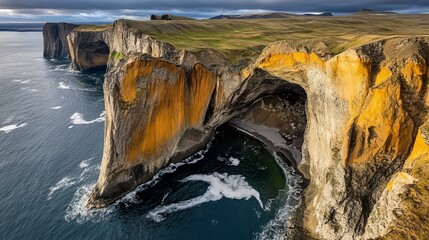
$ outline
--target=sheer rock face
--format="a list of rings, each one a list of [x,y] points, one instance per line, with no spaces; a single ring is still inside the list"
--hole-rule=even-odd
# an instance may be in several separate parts
[[[46,23],[43,27],[44,50],[43,55],[46,58],[53,58],[57,59],[64,58],[70,58],[70,53],[67,41],[67,35],[75,28],[79,25],[64,23]]]
[[[110,33],[110,29],[102,31],[86,31],[78,29],[79,30],[72,31],[67,37],[68,45],[71,50],[70,52],[72,61],[70,68],[73,70],[77,70],[81,71],[93,69],[106,68],[110,52],[109,45]]]
[[[426,167],[428,150],[428,142],[424,141],[426,128],[421,126],[427,120],[428,100],[428,39],[411,38],[383,41],[348,50],[332,58],[323,60],[311,53],[300,52],[284,42],[275,44],[267,48],[251,68],[262,69],[273,75],[303,86],[307,94],[307,128],[303,150],[303,162],[299,168],[311,179],[310,186],[306,189],[305,200],[304,226],[317,237],[325,239],[351,239],[384,237],[395,239],[409,234],[418,238],[428,238],[428,219],[426,200],[428,196]]]
[[[204,146],[215,128],[248,109],[254,102],[265,96],[300,86],[305,90],[307,98],[306,114],[307,124],[299,169],[311,181],[303,197],[303,219],[295,224],[310,233],[313,237],[327,239],[366,239],[379,237],[394,239],[408,235],[418,238],[428,238],[428,215],[429,131],[427,117],[429,103],[428,88],[428,64],[429,44],[426,38],[396,38],[380,41],[345,51],[333,57],[321,53],[319,49],[299,47],[284,41],[271,44],[248,66],[232,66],[215,51],[193,52],[179,50],[127,26],[123,21],[117,21],[112,28],[101,34],[104,42],[109,46],[108,69],[104,85],[106,116],[104,152],[99,179],[88,203],[89,207],[102,207],[111,203],[150,178],[169,163],[183,159]],[[69,37],[74,53],[85,44],[83,36],[88,35],[91,43],[96,42],[100,33],[74,31]],[[82,66],[80,58],[75,54],[74,59]],[[288,84],[277,84],[281,80]]]

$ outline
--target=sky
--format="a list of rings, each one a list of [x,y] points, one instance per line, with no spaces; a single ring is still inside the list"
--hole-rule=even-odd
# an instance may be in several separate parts
[[[294,13],[312,13],[331,12],[337,15],[352,13],[364,8],[382,11],[393,11],[401,13],[429,13],[429,0],[0,0],[0,22],[57,22],[61,21],[68,22],[111,22],[118,18],[139,19],[144,20],[149,18],[151,14],[170,14],[186,16],[196,18],[209,18],[217,15],[226,14],[250,14],[271,11],[282,11]]]

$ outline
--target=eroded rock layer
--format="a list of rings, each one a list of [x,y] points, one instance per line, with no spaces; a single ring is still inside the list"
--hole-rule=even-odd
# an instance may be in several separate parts
[[[306,126],[302,151],[302,160],[298,167],[310,181],[310,185],[306,188],[299,214],[304,217],[294,224],[312,237],[326,239],[358,239],[383,238],[394,239],[411,236],[420,239],[428,238],[428,152],[429,148],[427,115],[429,103],[428,86],[429,40],[421,37],[396,37],[345,50],[335,55],[323,53],[323,42],[309,46],[282,41],[267,46],[256,60],[245,66],[231,64],[215,51],[193,52],[175,49],[172,45],[161,42],[130,27],[123,21],[117,21],[111,28],[100,31],[75,31],[68,36],[74,65],[78,69],[87,69],[97,66],[102,62],[108,66],[104,87],[106,116],[104,152],[99,179],[88,203],[90,207],[102,207],[114,201],[150,178],[169,163],[183,159],[204,146],[215,128],[246,111],[257,101],[267,96],[294,91],[298,85],[306,92]],[[105,46],[101,57],[92,53],[94,43],[102,42],[109,48],[106,64]]]

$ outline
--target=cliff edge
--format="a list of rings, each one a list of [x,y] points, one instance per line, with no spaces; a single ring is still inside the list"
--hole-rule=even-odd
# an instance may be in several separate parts
[[[301,205],[294,214],[302,216],[288,225],[296,233],[289,238],[301,238],[304,234],[311,238],[332,239],[388,239],[409,238],[424,239],[429,237],[428,198],[428,168],[429,52],[428,30],[420,16],[370,16],[366,17],[339,17],[321,18],[323,29],[313,17],[281,20],[187,21],[161,23],[118,20],[109,28],[95,30],[76,29],[69,34],[68,39],[72,54],[72,67],[83,70],[106,63],[107,71],[104,86],[106,118],[103,156],[99,178],[88,202],[89,207],[102,207],[113,202],[153,176],[162,168],[173,162],[179,161],[202,148],[217,127],[248,111],[254,103],[268,96],[281,96],[285,93],[306,97],[305,115],[307,119],[302,148],[302,160],[297,168],[311,181],[304,193]],[[378,26],[370,24],[376,17]],[[403,28],[404,23],[413,27]]]

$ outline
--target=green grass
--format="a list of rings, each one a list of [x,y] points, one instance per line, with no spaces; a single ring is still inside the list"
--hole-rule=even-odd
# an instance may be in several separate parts
[[[155,38],[173,45],[177,48],[193,51],[199,51],[207,49],[213,49],[219,51],[232,61],[236,61],[257,56],[263,48],[270,43],[281,40],[286,40],[298,46],[305,46],[310,48],[319,41],[323,41],[327,46],[327,54],[337,54],[348,48],[362,45],[374,41],[391,37],[406,36],[429,36],[429,25],[427,21],[429,15],[387,15],[383,16],[357,16],[335,17],[315,17],[293,16],[288,18],[276,19],[236,19],[180,21],[139,21],[125,20],[127,25]]]
[[[111,54],[111,58],[113,59],[120,60],[124,58],[124,56],[121,52],[113,51]]]
[[[85,31],[101,31],[106,30],[112,27],[112,24],[96,25],[83,24],[76,28],[76,30]]]

